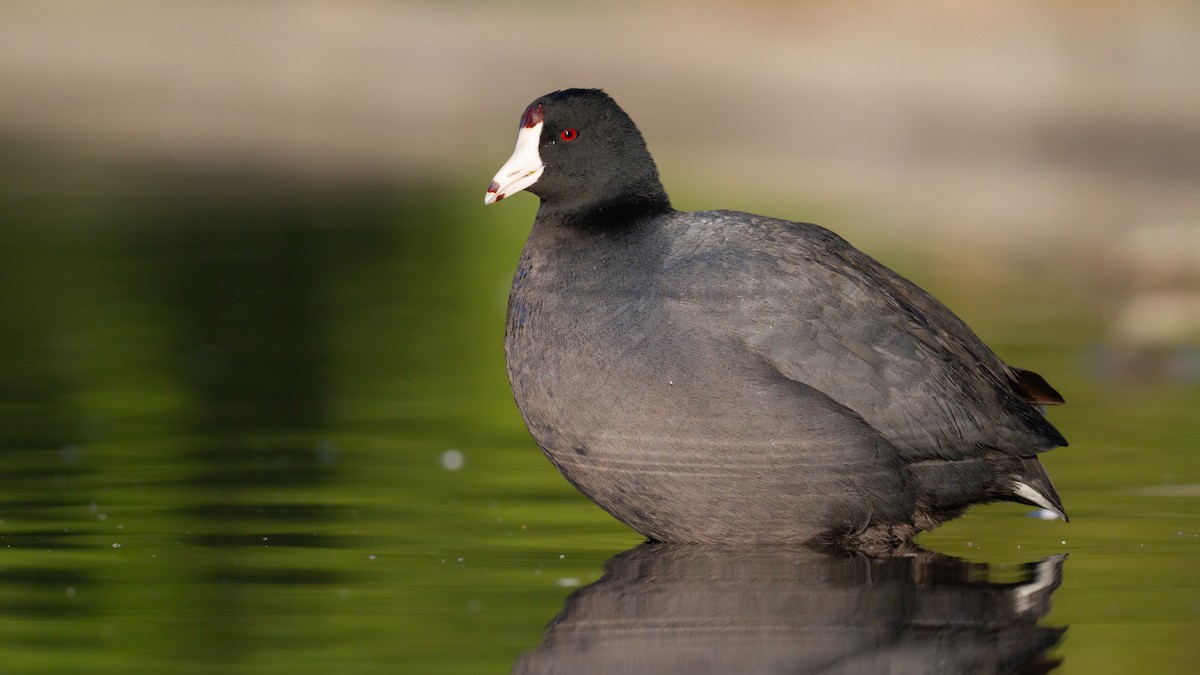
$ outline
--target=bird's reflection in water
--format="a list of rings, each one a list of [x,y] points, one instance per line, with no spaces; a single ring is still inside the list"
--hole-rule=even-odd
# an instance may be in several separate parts
[[[1037,625],[1050,609],[1050,598],[1061,582],[1064,555],[1022,565],[1007,583],[988,579],[1002,575],[996,568],[925,551],[883,558],[828,554],[805,548],[730,549],[646,543],[609,559],[603,578],[569,596],[564,611],[548,625],[542,643],[515,663],[514,673],[1043,673],[1059,665],[1045,653],[1060,640],[1066,629]]]

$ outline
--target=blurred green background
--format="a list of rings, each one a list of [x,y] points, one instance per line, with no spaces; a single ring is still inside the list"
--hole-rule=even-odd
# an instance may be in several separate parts
[[[954,3],[627,3],[559,6],[538,2],[57,3],[0,3],[0,542],[0,672],[501,672],[537,642],[572,588],[598,579],[603,562],[641,540],[569,487],[528,438],[507,390],[502,353],[503,314],[510,276],[537,202],[529,195],[483,209],[483,188],[511,150],[520,111],[533,97],[566,86],[605,86],[642,127],[678,209],[738,208],[828,226],[943,299],[1009,362],[1043,373],[1070,402],[1049,415],[1072,443],[1044,457],[1073,521],[1035,521],[1016,505],[985,506],[920,540],[929,548],[999,568],[1069,552],[1048,624],[1068,626],[1060,672],[1186,672],[1200,657],[1200,118],[1200,8],[1189,2],[962,5]]]

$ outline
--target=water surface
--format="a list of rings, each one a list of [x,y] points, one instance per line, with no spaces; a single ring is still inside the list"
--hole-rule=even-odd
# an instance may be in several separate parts
[[[960,268],[927,264],[921,250],[871,251],[947,300],[1008,360],[1046,374],[1070,401],[1050,415],[1073,443],[1045,458],[1073,522],[1041,521],[1015,505],[989,505],[921,539],[927,551],[890,562],[811,553],[657,550],[574,492],[533,446],[513,406],[504,376],[501,335],[507,285],[533,210],[533,199],[483,211],[479,181],[394,185],[335,185],[224,172],[51,163],[15,152],[3,166],[0,199],[0,631],[1,672],[450,673],[627,671],[642,664],[691,672],[707,663],[808,670],[836,665],[846,673],[924,663],[981,672],[1062,661],[1057,672],[1187,672],[1200,658],[1200,387],[1186,380],[1129,382],[1095,365],[1102,350],[1101,301],[1085,279],[1066,278],[1053,293],[1020,279],[1043,279],[1057,267],[1034,258],[1034,273],[998,280],[962,279]]]

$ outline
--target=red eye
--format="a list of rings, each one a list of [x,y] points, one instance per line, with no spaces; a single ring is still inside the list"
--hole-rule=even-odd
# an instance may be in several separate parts
[[[564,142],[570,142],[576,139],[578,135],[577,130],[573,128],[567,128],[561,131],[560,136]]]

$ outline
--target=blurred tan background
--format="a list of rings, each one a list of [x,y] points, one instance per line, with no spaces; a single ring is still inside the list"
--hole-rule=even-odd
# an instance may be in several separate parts
[[[23,147],[56,148],[130,161],[255,169],[327,179],[474,180],[478,194],[511,149],[518,115],[530,99],[558,87],[600,86],[612,93],[642,127],[680,209],[731,207],[805,220],[834,212],[849,222],[824,223],[844,232],[953,248],[967,238],[985,257],[1051,253],[1074,267],[1096,267],[1118,299],[1107,330],[1114,340],[1195,340],[1200,331],[1200,3],[1188,0],[969,3],[888,1],[856,3],[712,2],[515,3],[346,1],[242,2],[223,0],[52,2],[30,0],[0,4],[0,140]],[[822,205],[815,215],[773,207],[798,203]]]
[[[1083,200],[1101,224],[1198,215],[1200,197],[1200,5],[1189,1],[1039,3],[886,2],[797,4],[781,2],[547,3],[303,1],[269,3],[116,1],[100,3],[27,1],[0,4],[0,132],[39,141],[102,146],[105,150],[191,161],[249,162],[326,172],[422,173],[488,165],[507,151],[515,119],[526,101],[553,88],[602,85],[639,120],[664,164],[705,182],[739,181],[785,191],[812,191],[1020,224],[1067,227],[1054,216]]]

